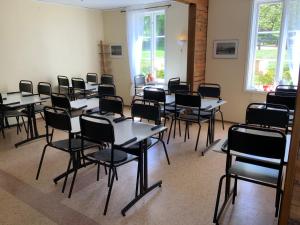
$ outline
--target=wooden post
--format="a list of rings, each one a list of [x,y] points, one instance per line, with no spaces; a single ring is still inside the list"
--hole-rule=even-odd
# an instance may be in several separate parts
[[[195,42],[196,22],[196,4],[189,4],[189,9],[188,28],[188,32],[187,59],[187,82],[188,82],[192,85],[193,85],[194,79],[194,68],[195,48]]]
[[[289,158],[286,173],[286,177],[284,187],[284,192],[281,207],[279,219],[279,225],[296,224],[300,224],[300,166],[299,168],[300,162],[299,152],[300,134],[300,89],[299,91],[300,85],[300,78],[298,82],[298,87],[296,101],[296,108],[294,114],[294,121],[293,125],[291,142],[289,154]],[[297,182],[296,175],[299,177]],[[300,77],[300,68],[299,70],[299,79]]]

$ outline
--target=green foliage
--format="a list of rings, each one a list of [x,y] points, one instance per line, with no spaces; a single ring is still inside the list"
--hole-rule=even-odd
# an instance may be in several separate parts
[[[281,26],[282,8],[282,3],[275,3],[269,4],[271,3],[265,3],[267,4],[262,4],[259,9],[259,31],[279,31]]]
[[[156,73],[156,78],[159,79],[164,79],[164,70],[157,70]]]

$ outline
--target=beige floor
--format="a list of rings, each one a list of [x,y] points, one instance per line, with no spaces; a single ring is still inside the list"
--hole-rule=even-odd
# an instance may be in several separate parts
[[[6,130],[6,139],[0,138],[0,225],[44,225],[48,224],[73,225],[119,224],[160,225],[205,225],[212,224],[212,220],[218,181],[224,171],[225,161],[225,156],[214,152],[208,152],[203,158],[199,153],[194,151],[196,131],[196,125],[191,130],[191,139],[187,142],[183,143],[183,137],[174,139],[167,146],[171,162],[168,166],[161,144],[153,148],[149,154],[149,165],[150,183],[162,179],[163,183],[162,188],[154,190],[128,211],[127,216],[123,217],[119,211],[134,197],[136,169],[137,164],[134,162],[118,169],[119,179],[114,185],[107,216],[102,216],[107,192],[107,179],[102,169],[100,182],[96,182],[96,167],[92,166],[82,169],[77,178],[72,198],[68,199],[66,195],[61,193],[62,181],[55,185],[52,181],[53,177],[66,170],[68,155],[53,149],[49,149],[45,157],[45,162],[42,169],[40,179],[36,181],[35,176],[42,149],[45,143],[44,139],[25,145],[16,149],[13,144],[25,137],[25,131],[20,135],[16,135],[16,127]],[[236,204],[227,208],[226,215],[222,220],[221,224],[269,225],[277,222],[274,216],[274,199],[275,193],[273,189],[252,184],[240,182],[238,188],[238,195]],[[221,138],[227,133],[221,129],[221,123],[216,124],[216,138]],[[201,131],[200,150],[205,147],[206,125]],[[43,133],[43,121],[39,119],[39,128]],[[66,135],[60,132],[57,138],[61,138]],[[230,124],[226,124],[226,131]]]

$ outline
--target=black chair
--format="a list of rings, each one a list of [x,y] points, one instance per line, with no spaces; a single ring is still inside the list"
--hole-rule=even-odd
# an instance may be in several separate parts
[[[17,134],[22,131],[21,130],[20,117],[22,120],[22,124],[24,125],[26,133],[28,134],[28,131],[25,125],[24,118],[22,117],[27,117],[27,114],[23,112],[18,111],[17,108],[10,107],[5,105],[3,105],[3,99],[1,93],[0,94],[0,128],[3,138],[5,138],[5,134],[4,130],[7,125],[9,128],[9,124],[4,124],[6,123],[8,118],[15,118],[17,123]]]
[[[28,93],[33,94],[33,85],[31,81],[27,80],[21,80],[19,83],[19,92],[24,93]]]
[[[107,166],[109,167],[109,173],[112,174],[111,179],[109,175],[109,189],[107,197],[104,211],[104,215],[106,215],[111,193],[115,177],[116,177],[116,171],[117,167],[124,165],[134,160],[138,160],[137,156],[130,155],[123,151],[117,150],[115,144],[114,128],[112,124],[108,119],[97,116],[85,115],[81,115],[80,120],[82,147],[83,149],[86,141],[92,142],[97,144],[108,143],[112,147],[103,150],[92,153],[86,155],[86,159],[94,163],[98,163],[98,169],[100,165]],[[97,180],[99,176],[99,168],[97,171]]]
[[[38,180],[46,151],[48,147],[51,147],[67,153],[68,153],[70,157],[62,190],[64,192],[66,185],[69,173],[74,172],[74,173],[68,196],[69,198],[71,197],[75,179],[76,178],[77,170],[81,161],[83,154],[83,150],[88,148],[95,147],[100,147],[90,142],[85,142],[83,146],[81,139],[73,138],[79,131],[72,131],[71,118],[69,114],[66,110],[57,108],[49,107],[44,107],[44,113],[46,125],[46,139],[47,143],[44,147],[39,164],[36,177],[36,180]],[[59,130],[64,131],[68,133],[68,138],[61,140],[53,141],[54,130]],[[73,167],[71,170],[71,163]],[[85,166],[85,160],[83,166]],[[52,129],[50,133],[50,128]]]
[[[160,105],[155,101],[141,99],[137,99],[132,101],[131,108],[131,115],[133,120],[136,118],[144,119],[150,122],[153,122],[155,125],[160,126],[161,124],[161,114]],[[152,137],[147,139],[147,149],[149,149],[153,146],[159,142],[161,142],[163,145],[164,150],[168,164],[170,164],[170,161],[168,155],[167,149],[164,141],[163,140],[163,134],[161,133],[156,137]],[[125,150],[128,152],[134,155],[138,155],[140,150],[140,148],[139,144],[136,144]]]
[[[86,87],[85,81],[81,78],[73,78],[71,79],[72,83],[72,93],[73,99],[77,99],[81,97],[85,98],[87,97],[91,97],[93,93],[91,90],[87,90]]]
[[[173,78],[169,79],[168,84],[168,94],[176,93],[175,92],[175,91],[173,87],[175,85],[181,84],[180,83],[180,79],[178,76],[177,78]]]
[[[143,89],[145,86],[146,85],[145,76],[141,74],[142,75],[136,75],[134,78],[134,88],[135,88],[134,92],[134,96],[141,96],[142,94]]]
[[[275,92],[279,92],[283,94],[287,92],[287,94],[289,94],[294,93],[296,96],[297,88],[298,88],[297,85],[278,85],[275,90]]]
[[[284,105],[288,107],[290,111],[291,110],[295,110],[296,98],[296,93],[284,92],[268,92],[266,99],[266,103],[277,104]]]
[[[169,112],[172,110],[168,111],[166,110],[169,109],[166,104],[166,94],[164,90],[160,88],[145,87],[143,91],[143,97],[145,100],[149,100],[159,102],[157,103],[161,104],[161,117],[165,118],[164,119],[164,126],[166,125],[166,121],[172,113]]]
[[[87,73],[86,78],[86,82],[89,83],[98,84],[98,77],[97,73]]]
[[[199,85],[198,90],[198,91],[203,98],[215,98],[221,100],[221,87],[219,84],[209,83],[203,83]],[[214,111],[215,114],[219,112],[221,116],[222,125],[223,131],[224,129],[224,123],[223,114],[221,110],[221,107],[218,107],[217,110]],[[203,116],[210,116],[211,113],[209,112],[205,112],[205,111],[200,114]]]
[[[208,136],[210,135],[209,130],[210,132],[210,120],[211,119],[202,117],[200,113],[201,111],[201,97],[199,93],[197,92],[181,92],[181,91],[175,93],[175,111],[177,112],[178,109],[182,109],[180,113],[175,113],[173,118],[172,119],[171,126],[169,132],[167,144],[169,141],[172,129],[174,122],[174,131],[173,136],[175,139],[176,129],[176,124],[178,120],[179,123],[182,121],[186,123],[184,141],[186,141],[186,139],[187,133],[189,129],[189,125],[192,123],[195,123],[199,125],[198,131],[195,149],[197,152],[197,148],[201,129],[201,123],[203,123],[207,122],[208,123],[208,127],[207,142],[208,140]],[[202,154],[203,156],[203,151]]]
[[[58,93],[60,94],[62,90],[67,90],[67,92],[63,94],[67,94],[69,97],[71,93],[70,83],[69,82],[69,78],[66,76],[59,75],[57,76],[58,82]]]
[[[60,94],[52,94],[51,97],[52,107],[59,108],[66,110],[70,115],[72,117],[78,116],[82,114],[82,109],[86,107],[87,106],[82,106],[82,108],[76,109],[76,110],[71,107],[71,104],[69,99],[68,96]]]
[[[114,83],[113,75],[107,74],[102,74],[100,80],[101,78],[101,82],[99,83],[104,84],[113,85]]]
[[[99,99],[99,106],[100,114],[104,115],[102,114],[112,113],[120,115],[122,117],[124,117],[123,111],[123,107],[124,105],[122,97],[118,96],[101,96],[103,97]]]
[[[286,134],[288,132],[289,118],[289,110],[286,106],[282,105],[272,104],[256,103],[252,103],[248,105],[246,112],[246,124],[251,125],[257,125],[263,127],[269,127],[274,128],[283,129]]]
[[[45,99],[45,100],[49,98],[50,99],[52,92],[51,84],[47,82],[39,82],[37,87],[38,93],[41,99]],[[42,117],[43,118],[44,118],[42,114],[44,107],[44,105],[42,104],[38,104],[34,106],[34,112],[36,113],[40,113]]]
[[[103,96],[115,96],[116,94],[116,90],[115,85],[111,84],[107,85],[108,84],[102,84],[98,85],[98,95],[100,99]]]
[[[276,194],[275,205],[276,209],[275,216],[278,216],[282,191],[281,187],[282,185],[282,174],[284,163],[286,137],[284,133],[278,130],[267,128],[260,128],[247,125],[233,125],[228,132],[228,139],[226,165],[226,173],[220,178],[216,203],[213,221],[214,223],[219,224],[220,217],[231,197],[232,197],[232,204],[234,204],[237,193],[237,180],[241,180],[258,184],[274,188],[276,189]],[[220,195],[221,195],[223,180],[226,179],[225,194],[225,199],[219,211]],[[233,161],[235,155],[240,158],[244,158],[247,162]],[[234,180],[234,186],[232,191],[230,191],[230,181],[232,177]],[[269,160],[273,160],[272,164]]]

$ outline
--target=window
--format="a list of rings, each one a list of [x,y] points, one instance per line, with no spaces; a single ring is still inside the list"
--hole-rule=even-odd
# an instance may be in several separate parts
[[[288,41],[292,40],[294,35],[292,30],[288,30],[287,19],[285,7],[283,0],[254,0],[252,27],[250,38],[248,68],[246,88],[247,90],[268,91],[273,90],[279,84],[291,84],[295,83],[295,79],[292,79],[291,70],[291,59],[288,55]]]
[[[159,81],[164,79],[165,71],[165,11],[155,11],[153,12],[149,12],[145,13],[143,18],[144,22],[143,40],[142,47],[141,68],[141,72],[146,75],[151,74],[155,79]]]

